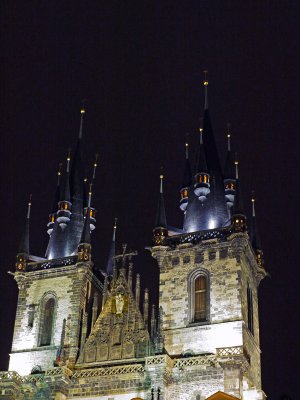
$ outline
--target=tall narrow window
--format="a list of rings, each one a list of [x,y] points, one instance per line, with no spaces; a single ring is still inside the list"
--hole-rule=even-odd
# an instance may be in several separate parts
[[[54,297],[50,298],[44,303],[41,318],[41,325],[40,330],[41,328],[40,341],[40,346],[46,346],[51,344],[52,333],[54,314],[54,310],[55,302]]]
[[[195,279],[194,283],[195,287],[194,288],[194,322],[198,322],[205,321],[207,317],[206,312],[207,306],[206,302],[207,294],[207,283],[206,278],[204,275],[200,275]]]
[[[247,323],[249,331],[253,334],[254,334],[253,319],[253,306],[252,291],[248,283],[247,290],[247,310],[248,314],[247,319],[248,317]]]

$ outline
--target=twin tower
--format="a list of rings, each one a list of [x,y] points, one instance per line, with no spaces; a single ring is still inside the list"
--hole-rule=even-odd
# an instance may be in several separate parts
[[[17,399],[170,400],[223,400],[228,399],[261,400],[266,399],[261,387],[261,374],[258,308],[258,285],[266,275],[256,224],[254,201],[249,225],[243,207],[237,161],[232,158],[229,137],[225,169],[221,168],[207,103],[207,83],[205,79],[205,101],[203,125],[200,129],[196,163],[191,165],[187,147],[183,182],[180,189],[180,207],[185,216],[182,229],[170,228],[167,223],[164,201],[163,180],[161,176],[157,213],[150,250],[159,267],[159,289],[159,304],[150,307],[148,288],[142,293],[139,273],[134,277],[132,259],[136,253],[126,251],[125,246],[121,255],[115,255],[115,224],[111,250],[106,268],[95,269],[92,256],[91,233],[96,227],[95,211],[92,196],[97,160],[88,183],[83,177],[81,159],[81,147],[85,109],[81,110],[80,131],[72,163],[69,154],[64,175],[59,172],[57,189],[47,228],[50,236],[45,258],[30,255],[29,240],[30,202],[23,236],[17,258],[14,275],[19,292],[9,371],[0,372],[0,399]]]

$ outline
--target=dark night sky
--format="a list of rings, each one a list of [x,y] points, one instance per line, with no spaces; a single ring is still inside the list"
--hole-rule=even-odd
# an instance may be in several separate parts
[[[103,266],[107,256],[114,217],[119,216],[118,244],[126,243],[140,252],[135,264],[142,275],[143,284],[152,290],[152,299],[157,298],[158,269],[145,248],[150,243],[157,203],[159,166],[164,165],[167,218],[170,225],[181,226],[182,214],[178,206],[179,190],[183,171],[185,134],[189,131],[191,145],[196,143],[196,134],[203,107],[203,69],[209,70],[209,106],[220,154],[224,160],[227,121],[232,124],[233,146],[239,155],[244,201],[248,206],[252,188],[256,190],[258,218],[267,268],[272,279],[265,279],[259,288],[263,387],[270,400],[278,399],[282,393],[288,393],[293,400],[299,399],[299,342],[297,338],[299,324],[299,252],[299,136],[300,128],[299,95],[300,79],[299,26],[300,10],[298,1],[198,1],[185,2],[163,1],[135,1],[103,2],[75,1],[1,2],[1,140],[1,211],[0,310],[1,323],[0,350],[0,370],[7,369],[17,297],[16,283],[6,271],[13,270],[29,193],[33,194],[31,233],[31,253],[43,256],[47,242],[46,225],[49,211],[53,201],[58,163],[65,159],[67,148],[74,147],[79,127],[79,107],[83,98],[88,99],[84,131],[85,161],[91,165],[96,151],[101,155],[95,191],[95,204],[98,210],[97,228],[93,236],[95,264]]]

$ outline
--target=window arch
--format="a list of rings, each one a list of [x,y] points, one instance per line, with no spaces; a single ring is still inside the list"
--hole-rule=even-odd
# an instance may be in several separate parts
[[[50,345],[52,341],[54,321],[54,317],[56,302],[55,296],[52,294],[48,294],[42,299],[41,304],[40,320],[39,337],[39,346],[46,346]]]
[[[192,273],[189,277],[189,283],[189,319],[191,323],[203,323],[209,321],[209,313],[210,309],[209,298],[209,272],[203,269],[198,269]]]

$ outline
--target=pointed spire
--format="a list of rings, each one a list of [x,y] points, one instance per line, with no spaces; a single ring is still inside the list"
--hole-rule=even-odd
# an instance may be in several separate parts
[[[114,222],[112,240],[110,250],[106,267],[106,272],[108,276],[112,275],[115,264],[115,246],[116,236],[117,224],[118,218],[115,218]]]
[[[28,204],[26,218],[25,223],[25,227],[24,231],[20,244],[18,254],[25,254],[29,255],[29,226],[31,209],[32,201],[31,203],[32,195],[30,195]]]
[[[60,202],[66,201],[70,203],[70,175],[70,164],[71,156],[70,158],[71,150],[69,147],[68,151],[66,167],[66,171],[65,176],[63,182],[62,188],[60,196]]]
[[[94,183],[96,175],[96,170],[98,166],[98,159],[99,155],[97,154],[96,153],[95,160],[93,167],[93,171],[92,180]]]
[[[78,138],[81,139],[82,139],[83,131],[83,125],[84,115],[86,111],[85,112],[85,107],[84,105],[85,101],[83,101],[82,106],[80,110],[80,116],[81,114],[80,123],[79,134]]]
[[[253,191],[251,200],[252,204],[252,217],[250,231],[250,237],[251,243],[254,249],[257,250],[262,250],[261,242],[259,233],[257,227],[256,219],[255,204],[256,201],[255,196]]]
[[[136,280],[135,293],[136,303],[139,310],[140,307],[140,274],[138,274],[136,276]]]
[[[52,214],[56,212],[58,207],[58,203],[60,199],[61,174],[62,167],[62,163],[59,163],[57,174],[57,183],[54,200],[52,208]]]
[[[31,205],[31,201],[32,195],[30,195],[27,211],[24,230],[21,241],[19,246],[19,250],[16,257],[16,263],[15,265],[17,270],[26,270],[26,261],[28,260],[29,256],[29,225],[30,221]]]
[[[164,175],[162,174],[160,174],[160,190],[158,206],[157,213],[156,217],[155,228],[160,228],[167,229],[166,215],[165,210],[164,202],[163,189],[163,183]]]
[[[189,144],[187,141],[185,144],[185,165],[183,179],[182,188],[189,188],[191,184],[192,179],[192,175],[190,162],[189,157]]]
[[[205,100],[204,109],[207,110],[208,108],[208,81],[207,76],[208,72],[206,69],[204,72],[204,79],[203,83],[205,90]]]
[[[236,188],[234,202],[232,215],[231,220],[235,231],[239,232],[241,231],[245,231],[246,229],[246,216],[244,210],[240,184],[238,167],[239,163],[236,158],[235,165],[235,170]]]
[[[86,216],[82,233],[80,244],[90,244],[90,209],[88,206]]]
[[[231,146],[231,128],[229,122],[227,125],[227,151],[224,170],[224,175],[225,179],[234,179],[235,175],[234,170],[234,162],[232,157]]]
[[[164,177],[163,174],[160,174],[160,189],[158,205],[156,219],[155,223],[155,227],[153,231],[153,235],[154,243],[157,245],[162,245],[166,236],[168,236],[167,225],[165,209],[164,203],[163,188],[163,181]]]

